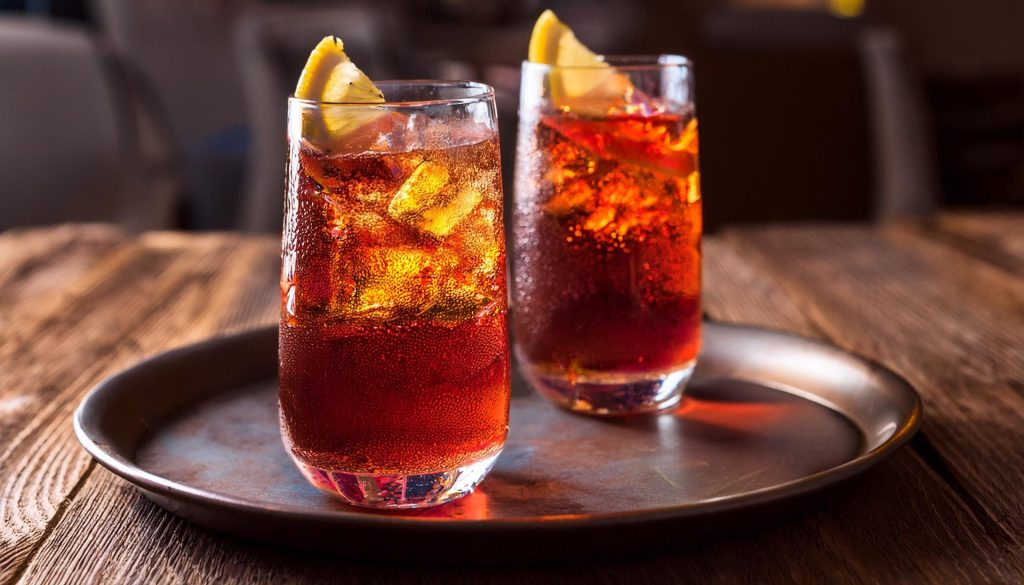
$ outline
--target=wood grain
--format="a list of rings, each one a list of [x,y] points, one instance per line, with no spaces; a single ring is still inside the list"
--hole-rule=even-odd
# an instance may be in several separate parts
[[[239,253],[237,236],[186,237],[172,234],[152,234],[127,240],[109,255],[98,249],[90,270],[68,272],[75,277],[60,290],[38,291],[33,304],[17,303],[0,348],[0,358],[5,366],[0,375],[0,431],[0,468],[18,470],[0,475],[0,517],[4,520],[0,540],[0,580],[16,574],[89,469],[91,459],[78,448],[68,421],[83,393],[99,379],[141,358],[174,345],[196,340],[214,334],[224,308],[216,302],[227,285],[216,282]],[[58,270],[68,256],[53,253],[50,268],[38,262],[38,270]],[[47,234],[25,234],[29,241]],[[238,284],[228,285],[233,293]]]
[[[122,243],[123,234],[115,228],[103,225],[80,225],[46,229],[24,230],[14,230],[0,234],[0,248],[3,252],[0,265],[0,325],[8,325],[7,320],[21,304],[53,291],[59,291],[71,281],[84,273]]]
[[[969,256],[901,227],[882,231],[854,228],[761,229],[733,233],[729,239],[741,246],[747,255],[781,276],[781,281],[834,342],[881,362],[905,376],[923,394],[926,414],[923,434],[931,455],[937,456],[951,486],[961,493],[991,533],[1019,552],[1024,524],[1024,498],[1006,497],[1024,483],[1024,335],[1024,298],[1021,283],[1001,270],[972,260]]]
[[[23,576],[22,583],[256,583],[477,583],[727,583],[892,583],[969,583],[984,575],[996,582],[1014,582],[1019,575],[966,513],[960,512],[949,498],[930,499],[927,484],[935,481],[927,475],[908,474],[902,462],[912,455],[908,451],[829,503],[827,509],[757,533],[673,554],[621,560],[598,560],[588,563],[513,567],[485,567],[474,564],[478,559],[457,559],[456,566],[382,565],[297,554],[233,540],[193,526],[161,510],[105,470],[99,468]],[[890,517],[895,505],[908,506],[898,520]]]
[[[942,213],[927,227],[933,230],[941,237],[982,262],[992,263],[1020,276],[1024,276],[1024,214],[1010,212],[962,213]]]
[[[924,395],[927,409],[925,438],[805,517],[749,535],[657,557],[526,567],[482,567],[462,558],[457,566],[387,566],[309,556],[239,542],[188,524],[152,505],[127,484],[91,463],[72,437],[69,418],[80,397],[97,379],[146,355],[201,338],[274,322],[277,311],[278,242],[220,234],[198,236],[164,233],[130,237],[97,225],[0,234],[0,515],[0,583],[260,583],[271,582],[380,583],[762,582],[915,583],[1020,582],[1024,578],[1019,501],[1013,481],[1020,485],[1022,372],[1020,282],[1015,274],[918,227],[879,231],[862,228],[791,228],[744,230],[705,243],[705,306],[711,318],[781,329],[830,340],[884,362],[910,379]]]

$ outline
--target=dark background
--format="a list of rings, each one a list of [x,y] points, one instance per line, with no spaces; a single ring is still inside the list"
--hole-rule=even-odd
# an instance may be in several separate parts
[[[355,61],[372,77],[472,78],[496,87],[506,170],[506,194],[510,197],[519,71],[534,19],[549,6],[593,49],[603,54],[680,53],[695,59],[706,217],[711,230],[728,223],[824,220],[865,221],[924,216],[948,207],[1001,208],[1024,206],[1024,3],[1019,0],[812,0],[564,1],[428,0],[357,2],[277,2],[249,0],[0,0],[0,128],[0,228],[81,220],[115,221],[131,228],[237,229],[271,232],[278,230],[285,101],[312,46],[323,34],[341,35]]]

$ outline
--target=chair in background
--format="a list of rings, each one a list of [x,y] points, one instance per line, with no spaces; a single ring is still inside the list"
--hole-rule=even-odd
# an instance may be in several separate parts
[[[285,174],[287,97],[293,93],[296,82],[310,51],[322,37],[332,34],[344,38],[346,51],[372,79],[395,78],[398,49],[395,41],[402,36],[394,32],[398,25],[383,11],[360,6],[337,8],[281,6],[252,11],[242,18],[236,32],[236,47],[247,106],[252,139],[247,167],[240,228],[252,232],[279,232],[282,224],[283,190]]]
[[[99,47],[88,33],[78,28],[23,18],[0,18],[0,133],[0,228],[77,221],[113,222],[131,230],[174,227],[180,184],[177,162],[163,126],[137,75]]]
[[[860,35],[859,44],[867,89],[875,174],[873,205],[873,217],[877,220],[920,217],[926,217],[934,212],[940,200],[940,190],[934,145],[934,137],[927,119],[921,81],[908,62],[906,49],[900,36],[889,29],[871,29]]]
[[[710,230],[727,223],[814,220],[849,221],[878,220],[927,214],[939,199],[923,103],[896,36],[866,29],[860,21],[839,19],[822,12],[721,10],[708,15],[697,60],[697,100],[701,118],[702,168],[707,223]]]
[[[1024,2],[1001,0],[977,0],[970,2],[959,0],[887,0],[867,3],[867,18],[900,31],[924,81],[924,92],[936,148],[945,205],[980,207],[1024,206]]]
[[[97,22],[119,57],[143,73],[153,87],[168,118],[173,135],[182,155],[186,199],[184,213],[185,227],[200,229],[224,229],[233,227],[239,200],[248,138],[241,84],[233,52],[231,34],[240,15],[250,6],[258,4],[258,0],[233,0],[229,2],[210,2],[206,0],[94,0]]]

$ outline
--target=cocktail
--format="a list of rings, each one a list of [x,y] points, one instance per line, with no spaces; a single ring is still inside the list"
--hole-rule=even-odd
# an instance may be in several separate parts
[[[510,373],[506,335],[506,296],[500,165],[493,94],[487,85],[463,82],[372,82],[349,61],[337,39],[328,36],[314,51],[288,109],[289,156],[282,260],[280,346],[280,401],[282,432],[289,452],[305,476],[317,487],[355,505],[385,508],[418,507],[443,503],[471,492],[487,473],[503,447],[508,426]]]
[[[524,374],[542,394],[573,410],[602,416],[665,409],[677,403],[695,365],[700,343],[701,200],[698,161],[697,121],[691,95],[691,68],[684,57],[670,56],[611,59],[596,56],[576,40],[572,32],[548,11],[538,21],[531,44],[530,60],[523,65],[515,193],[513,311],[515,346]]]

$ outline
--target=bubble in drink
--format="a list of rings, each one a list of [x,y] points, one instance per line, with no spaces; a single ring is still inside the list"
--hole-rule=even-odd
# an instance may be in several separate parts
[[[356,288],[350,311],[361,319],[372,320],[391,320],[403,314],[416,314],[423,311],[437,294],[435,277],[439,268],[429,253],[419,248],[371,248],[360,251],[361,258],[354,272]]]
[[[399,189],[388,206],[388,213],[392,218],[438,238],[446,237],[458,223],[469,214],[482,199],[482,194],[470,183],[449,185],[450,175],[445,167],[430,161],[425,161],[419,166]]]

